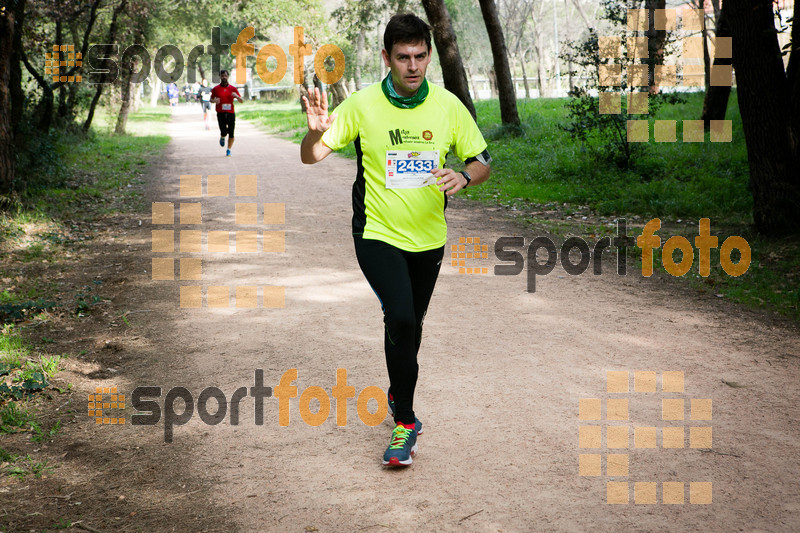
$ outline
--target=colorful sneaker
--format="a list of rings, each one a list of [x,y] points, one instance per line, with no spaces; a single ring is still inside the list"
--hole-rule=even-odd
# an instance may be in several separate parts
[[[226,156],[231,156],[231,151],[232,150],[228,149],[226,151]]]
[[[225,143],[225,139],[224,137],[220,137],[219,143],[221,147],[224,147]]]
[[[392,416],[396,415],[395,414],[395,405],[394,401],[393,396],[390,391],[387,394],[389,410]],[[423,424],[419,419],[415,417],[415,428],[418,435],[421,435],[423,431]]]
[[[405,426],[401,423],[397,423],[392,433],[390,444],[385,453],[383,458],[382,465],[391,467],[400,466],[406,466],[412,464],[413,460],[412,458],[416,453],[418,449],[416,441],[417,439],[417,432],[414,428]]]

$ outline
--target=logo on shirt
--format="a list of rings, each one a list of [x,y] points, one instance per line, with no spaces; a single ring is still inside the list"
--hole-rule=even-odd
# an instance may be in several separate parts
[[[430,130],[426,130],[420,133],[413,132],[407,129],[396,128],[396,129],[388,131],[391,145],[396,145],[405,143],[420,144],[433,144],[431,141],[433,135]]]
[[[401,134],[401,132],[399,128],[398,128],[393,131],[389,130],[390,141],[392,145],[398,144],[402,144],[403,140]]]

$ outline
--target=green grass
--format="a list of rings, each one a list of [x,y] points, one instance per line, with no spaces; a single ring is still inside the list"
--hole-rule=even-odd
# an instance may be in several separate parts
[[[519,100],[518,108],[523,125],[523,135],[519,137],[503,135],[500,123],[499,103],[495,100],[477,102],[478,122],[487,139],[494,160],[492,179],[484,186],[466,191],[468,197],[484,201],[519,204],[555,202],[588,205],[601,215],[637,214],[650,217],[695,218],[708,217],[715,221],[746,223],[751,221],[752,199],[747,189],[748,173],[746,149],[735,94],[730,99],[727,118],[733,121],[733,143],[657,143],[651,140],[630,169],[622,169],[604,160],[599,146],[577,143],[559,127],[567,122],[565,99]],[[688,94],[686,103],[662,108],[657,119],[678,121],[678,140],[682,137],[680,124],[683,119],[698,119],[702,106],[702,93]]]
[[[169,140],[166,130],[171,114],[169,108],[163,107],[143,108],[137,113],[129,116],[127,135],[113,135],[109,126],[116,117],[102,109],[98,111],[92,131],[86,136],[70,131],[53,132],[38,143],[47,150],[47,156],[25,156],[42,168],[48,168],[52,172],[41,172],[41,177],[27,179],[28,189],[22,194],[8,198],[0,197],[0,231],[0,279],[17,279],[13,285],[4,287],[0,293],[0,322],[15,320],[53,306],[59,284],[38,275],[19,276],[19,272],[25,262],[36,268],[47,263],[57,263],[72,243],[92,237],[90,232],[80,224],[94,221],[105,215],[146,210],[141,188],[149,165],[160,159]]]
[[[99,214],[111,214],[143,207],[140,191],[134,186],[144,183],[142,179],[148,165],[162,154],[169,139],[166,133],[166,125],[170,117],[170,111],[167,107],[143,108],[138,113],[130,115],[128,120],[127,135],[118,136],[101,126],[91,135],[79,142],[68,139],[58,146],[62,164],[71,177],[61,186],[45,187],[35,191],[30,195],[35,198],[37,210],[57,216],[68,213],[84,218],[92,218]],[[96,119],[99,125],[112,119],[104,111],[100,111]]]
[[[21,367],[23,362],[30,352],[24,343],[22,338],[15,332],[15,328],[12,324],[8,324],[0,328],[0,363],[5,363],[13,368],[17,368]]]

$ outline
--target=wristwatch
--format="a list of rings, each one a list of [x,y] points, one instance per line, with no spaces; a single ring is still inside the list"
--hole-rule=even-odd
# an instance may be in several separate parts
[[[466,188],[470,185],[471,181],[471,177],[467,171],[466,170],[462,170],[460,173],[466,178],[467,182],[465,186],[462,188]]]

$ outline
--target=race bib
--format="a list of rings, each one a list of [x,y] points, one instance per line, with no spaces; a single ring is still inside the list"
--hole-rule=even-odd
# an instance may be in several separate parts
[[[232,105],[229,103],[227,104],[222,104],[221,110],[228,111],[232,109]]]
[[[211,94],[207,92],[203,93],[202,94],[202,100],[205,101],[210,101],[211,99]]]
[[[386,151],[386,168],[385,183],[387,189],[398,189],[419,188],[435,184],[438,178],[431,174],[431,171],[439,166],[439,151]]]

